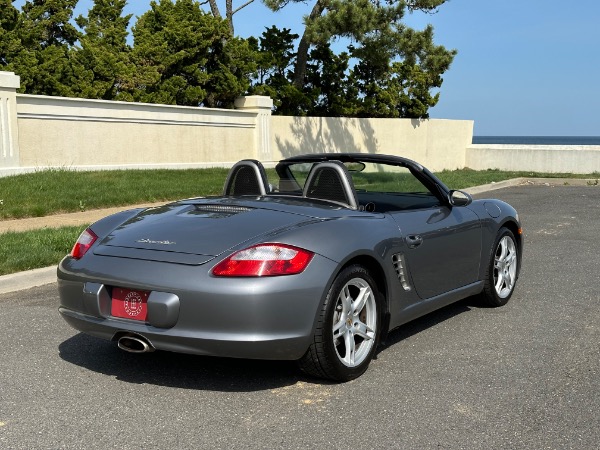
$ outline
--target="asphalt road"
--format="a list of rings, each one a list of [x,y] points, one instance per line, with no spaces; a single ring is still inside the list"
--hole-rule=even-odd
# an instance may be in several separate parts
[[[600,442],[600,227],[600,187],[550,187],[526,186],[495,191],[491,195],[511,202],[520,212],[527,238],[521,278],[510,304],[500,309],[479,308],[473,298],[451,306],[394,331],[364,377],[345,384],[324,383],[301,376],[292,363],[220,359],[159,352],[134,356],[118,350],[115,345],[77,333],[58,317],[56,285],[0,295],[0,449],[77,448],[392,448],[597,449]]]

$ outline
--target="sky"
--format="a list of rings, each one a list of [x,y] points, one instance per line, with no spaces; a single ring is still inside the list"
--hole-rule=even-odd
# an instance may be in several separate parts
[[[414,13],[406,17],[406,23],[420,30],[429,23],[433,25],[436,43],[459,51],[452,65],[445,74],[439,103],[430,110],[430,118],[474,120],[474,135],[483,136],[600,136],[600,0],[579,0],[572,2],[553,0],[448,0],[435,15]],[[236,34],[243,37],[258,36],[269,26],[287,27],[297,34],[302,34],[302,17],[310,12],[315,0],[289,5],[277,13],[271,12],[260,0],[256,0],[233,17]],[[135,15],[131,21],[149,9],[150,0],[129,0],[125,12]],[[94,0],[79,0],[75,15],[86,14]],[[234,9],[248,0],[233,0]],[[20,8],[25,0],[16,0],[13,5]],[[224,14],[224,0],[218,0]]]

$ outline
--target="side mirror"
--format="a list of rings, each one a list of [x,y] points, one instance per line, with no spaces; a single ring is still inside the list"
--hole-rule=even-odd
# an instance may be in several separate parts
[[[451,190],[448,195],[448,201],[451,206],[457,206],[455,207],[465,206],[469,205],[473,200],[470,194],[460,190]]]

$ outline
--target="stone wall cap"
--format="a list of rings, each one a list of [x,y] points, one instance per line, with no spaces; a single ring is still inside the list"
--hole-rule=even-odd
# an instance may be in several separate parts
[[[234,104],[235,108],[240,109],[268,109],[270,110],[273,106],[273,100],[267,96],[263,96],[256,95],[250,96],[240,97],[234,100]]]
[[[16,89],[20,88],[20,77],[13,72],[0,71],[0,88],[9,88]]]

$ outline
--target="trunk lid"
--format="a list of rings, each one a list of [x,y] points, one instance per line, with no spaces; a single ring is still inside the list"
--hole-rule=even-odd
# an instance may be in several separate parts
[[[189,264],[203,264],[231,248],[251,239],[305,222],[315,220],[312,217],[278,210],[215,202],[214,203],[173,204],[145,210],[122,224],[105,237],[95,249],[93,254]]]

